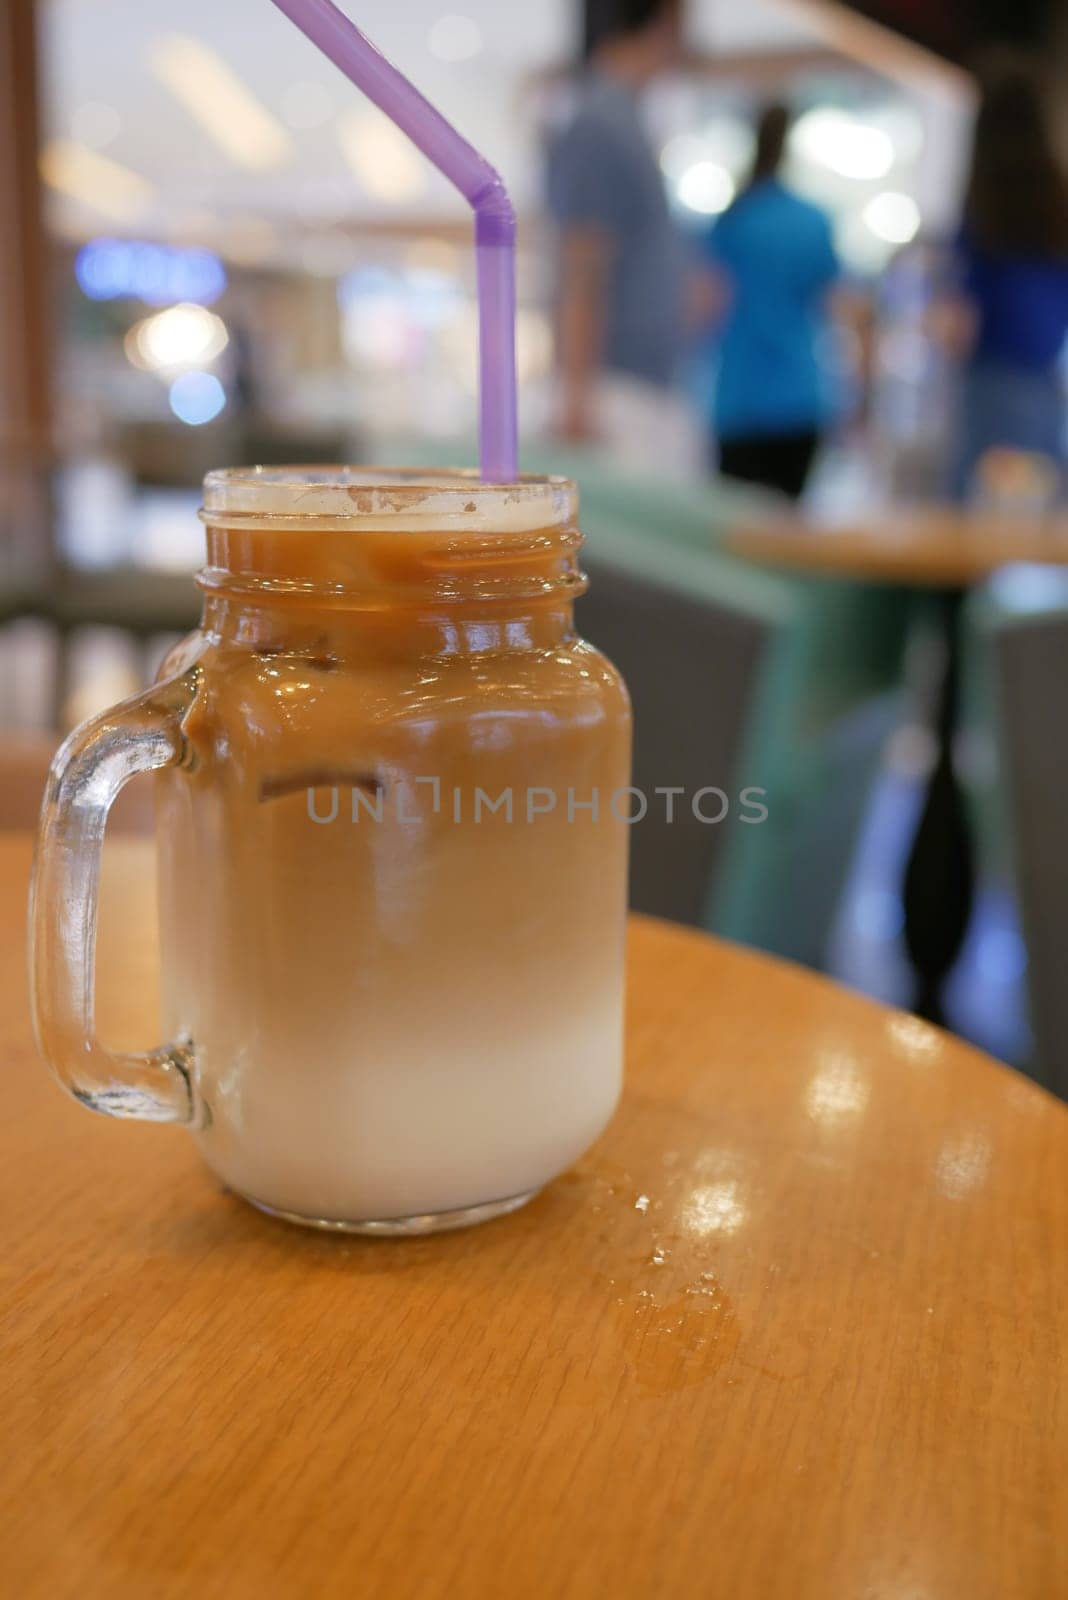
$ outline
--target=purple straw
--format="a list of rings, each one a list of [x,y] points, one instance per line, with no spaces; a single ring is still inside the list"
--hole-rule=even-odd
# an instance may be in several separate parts
[[[515,343],[516,298],[515,281],[515,212],[499,174],[446,120],[330,0],[272,0],[276,5],[347,77],[399,127],[470,203],[474,210],[480,331],[480,436],[482,480],[489,482],[514,482],[518,475],[517,402]]]

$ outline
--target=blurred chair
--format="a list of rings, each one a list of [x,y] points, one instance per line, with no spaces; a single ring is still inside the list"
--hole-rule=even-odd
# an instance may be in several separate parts
[[[57,747],[57,740],[49,736],[7,733],[0,736],[0,831],[31,830],[36,827],[51,762]],[[154,826],[153,795],[150,780],[136,779],[121,792],[109,818],[109,831],[127,834],[150,834]]]
[[[1004,831],[1014,868],[1028,955],[1028,985],[1036,1052],[1033,1076],[1063,1098],[1068,1099],[1068,899],[1068,856],[1063,835],[1068,799],[1068,749],[1061,725],[1064,691],[1068,681],[1068,570],[1017,565],[1000,572],[968,601],[968,614],[973,634],[973,666],[989,678],[1000,782],[997,806],[986,810],[988,843],[992,824],[1001,836],[1002,809],[1008,824]]]
[[[776,593],[725,595],[717,584],[700,581],[695,574],[658,570],[654,575],[616,548],[586,563],[592,587],[576,608],[579,631],[620,668],[630,688],[635,718],[634,785],[647,800],[648,814],[632,826],[631,904],[636,910],[699,926],[704,918],[710,885],[719,881],[724,855],[736,830],[754,825],[739,821],[740,801],[735,784],[741,772],[743,747],[761,673],[790,620],[788,607]],[[702,822],[693,810],[693,795],[711,786],[725,793],[730,811],[721,823]],[[666,796],[655,792],[668,786],[679,790],[669,824]],[[723,803],[714,794],[703,799],[705,814],[717,815]]]

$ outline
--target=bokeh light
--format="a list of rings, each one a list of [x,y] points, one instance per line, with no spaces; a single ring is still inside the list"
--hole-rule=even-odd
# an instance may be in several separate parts
[[[125,343],[127,357],[135,365],[151,371],[163,372],[206,367],[220,355],[230,341],[226,326],[218,316],[202,307],[191,304],[181,304],[170,308],[140,322],[128,334]]]
[[[876,180],[886,176],[895,161],[895,147],[889,134],[882,128],[868,124],[844,112],[826,106],[808,112],[800,118],[793,128],[790,139],[791,152],[802,159],[825,167],[841,176],[860,181]]]
[[[717,214],[725,210],[735,195],[735,185],[730,173],[723,167],[715,162],[704,160],[698,162],[682,173],[676,184],[676,195],[679,202],[689,210],[705,215]]]
[[[181,249],[157,243],[103,237],[90,240],[78,253],[74,272],[82,292],[91,300],[104,301],[125,298],[139,299],[148,305],[169,305],[179,302],[193,302],[206,307],[218,300],[227,288],[227,275],[221,260],[210,251],[199,249]]]
[[[227,401],[226,393],[220,380],[212,374],[198,371],[190,371],[177,377],[170,387],[169,396],[170,407],[175,416],[186,425],[195,427],[205,425],[219,416],[225,408]]]
[[[904,244],[910,242],[920,229],[921,216],[918,206],[911,196],[901,192],[887,191],[874,196],[865,207],[862,214],[867,227],[879,238],[891,244]]]

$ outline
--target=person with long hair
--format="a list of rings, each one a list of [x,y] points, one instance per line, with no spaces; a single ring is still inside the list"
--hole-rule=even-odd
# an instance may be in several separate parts
[[[1066,459],[1064,358],[1068,341],[1068,177],[1059,161],[1044,102],[1032,71],[1014,65],[994,71],[982,89],[956,259],[956,278],[964,309],[955,341],[962,357],[960,405],[951,486],[959,497],[968,496],[983,456],[999,448],[1039,453],[1058,464],[1063,485]]]
[[[804,491],[823,434],[836,408],[819,352],[827,325],[828,299],[841,274],[830,222],[822,210],[792,192],[781,179],[791,116],[782,104],[767,105],[758,121],[752,172],[735,200],[709,231],[705,241],[709,263],[721,281],[723,302],[712,426],[712,450],[723,475],[775,488],[795,499]]]

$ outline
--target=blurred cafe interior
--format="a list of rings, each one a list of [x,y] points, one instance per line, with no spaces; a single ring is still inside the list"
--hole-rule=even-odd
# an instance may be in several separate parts
[[[1068,684],[1068,4],[1057,0],[0,0],[0,1214],[6,1216],[0,1318],[0,1596],[47,1600],[1063,1600],[1068,1594],[1068,744],[1059,725]]]
[[[1068,670],[1068,524],[1063,523],[1068,249],[1065,95],[1068,25],[1058,0],[870,0],[687,0],[654,51],[647,28],[615,34],[610,4],[575,0],[363,0],[358,21],[503,173],[519,210],[518,349],[524,468],[578,480],[591,590],[578,609],[580,629],[625,671],[636,710],[636,786],[709,791],[704,819],[651,810],[632,830],[632,905],[789,958],[940,1023],[1068,1096],[1068,1009],[1060,967],[1068,949],[1068,862],[1061,827],[1068,755],[1058,724]],[[334,462],[474,463],[478,347],[470,218],[460,197],[262,0],[5,0],[0,28],[0,827],[31,828],[56,742],[76,723],[150,681],[169,646],[196,622],[200,481],[214,465]],[[627,165],[591,122],[579,142],[584,58],[639,91]],[[759,827],[736,804],[742,790],[763,791]],[[671,320],[680,342],[669,373],[659,330]],[[740,201],[761,191],[765,210],[746,230]],[[794,315],[784,281],[816,284]],[[148,827],[132,785],[128,825]]]

